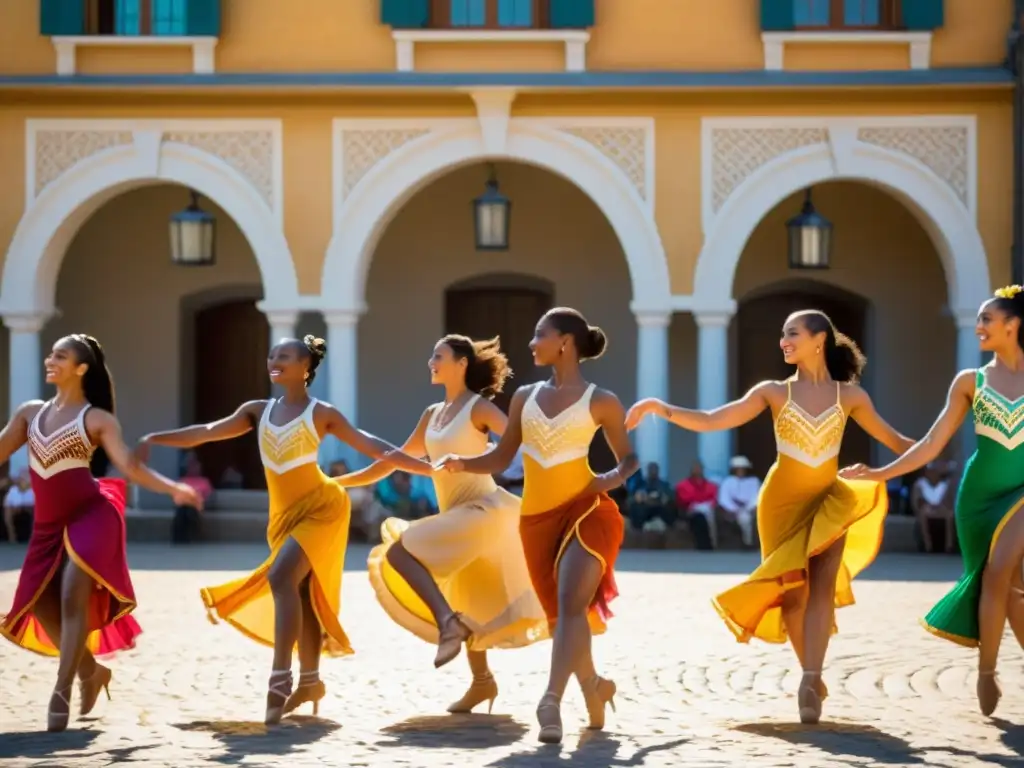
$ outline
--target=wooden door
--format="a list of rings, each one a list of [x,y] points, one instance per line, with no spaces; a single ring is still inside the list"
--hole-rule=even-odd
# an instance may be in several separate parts
[[[264,314],[258,310],[251,299],[226,302],[198,311],[194,319],[195,378],[195,420],[200,423],[213,421],[229,415],[245,401],[269,397],[270,387],[266,366],[270,330]],[[266,489],[255,430],[237,439],[207,444],[197,450],[205,474],[217,486],[227,467],[232,466],[242,474],[244,489]]]
[[[812,308],[820,309],[830,317],[837,329],[851,337],[863,349],[866,321],[866,303],[854,296],[847,298],[820,294],[807,290],[787,290],[745,301],[741,305],[737,314],[738,362],[738,397],[760,382],[767,379],[782,380],[793,374],[794,368],[784,362],[779,346],[782,324],[791,312]],[[757,474],[762,478],[775,459],[776,451],[773,426],[770,415],[767,411],[752,422],[739,428],[737,438],[738,452],[750,459]],[[866,433],[851,420],[847,426],[839,459],[843,466],[857,462],[870,463],[871,442]]]

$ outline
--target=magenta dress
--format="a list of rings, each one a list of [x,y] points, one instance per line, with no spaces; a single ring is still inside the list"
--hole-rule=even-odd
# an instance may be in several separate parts
[[[89,604],[87,648],[100,657],[133,647],[142,630],[130,614],[137,605],[127,563],[125,522],[126,484],[122,479],[94,479],[89,464],[94,451],[85,428],[86,405],[74,420],[47,436],[40,431],[41,417],[51,404],[46,402],[29,424],[28,439],[31,479],[36,502],[33,529],[11,609],[0,623],[0,634],[25,649],[49,656],[59,655],[59,638],[49,638],[32,610],[67,557],[86,572],[97,582]]]

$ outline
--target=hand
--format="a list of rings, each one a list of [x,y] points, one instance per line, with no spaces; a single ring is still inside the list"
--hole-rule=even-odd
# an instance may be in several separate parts
[[[451,455],[447,455],[433,465],[435,472],[442,472],[457,473],[464,471],[464,460],[460,457]]]
[[[631,431],[635,430],[646,416],[651,415],[656,415],[664,412],[664,404],[659,400],[655,398],[648,398],[639,401],[630,408],[627,413],[625,419],[625,424],[627,431]]]
[[[192,507],[202,512],[204,503],[202,498],[194,488],[183,483],[174,483],[174,490],[171,495],[175,506]]]
[[[133,453],[134,457],[139,463],[146,464],[149,460],[151,444],[148,442],[147,438],[143,437],[136,446]]]
[[[869,481],[882,482],[882,478],[879,477],[879,471],[871,468],[861,463],[839,470],[839,477],[849,480],[864,480]]]

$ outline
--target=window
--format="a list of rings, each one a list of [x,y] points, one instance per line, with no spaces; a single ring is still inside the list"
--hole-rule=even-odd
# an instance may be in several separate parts
[[[822,29],[875,30],[894,29],[898,27],[899,15],[898,0],[794,0],[794,26],[798,29]]]
[[[530,29],[543,28],[547,26],[546,2],[539,0],[432,0],[431,9],[431,26],[435,28],[474,29]]]
[[[86,30],[90,35],[145,36],[155,35],[164,36],[183,36],[187,34],[186,11],[187,0],[87,0]]]

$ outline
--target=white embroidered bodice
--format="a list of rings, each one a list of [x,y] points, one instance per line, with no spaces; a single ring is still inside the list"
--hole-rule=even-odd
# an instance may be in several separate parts
[[[83,468],[89,470],[90,460],[95,449],[89,439],[85,425],[85,415],[91,406],[87,404],[74,419],[47,436],[42,433],[41,426],[42,415],[49,407],[52,401],[48,401],[37,411],[30,424],[28,432],[29,460],[31,470],[38,476],[45,479],[67,470]]]
[[[545,469],[588,456],[593,437],[598,427],[591,414],[590,406],[595,384],[591,383],[576,402],[552,418],[547,416],[536,401],[537,393],[542,385],[534,386],[523,408],[521,416],[522,446],[523,453]]]
[[[273,399],[269,400],[261,418],[258,429],[258,442],[262,461],[265,468],[278,474],[282,474],[303,465],[317,462],[320,440],[313,418],[314,411],[317,401],[314,397],[300,415],[283,425],[277,426],[270,422],[270,415],[277,401]]]
[[[431,463],[436,462],[447,455],[468,457],[477,456],[487,451],[489,442],[488,435],[478,430],[472,422],[472,411],[480,395],[474,395],[446,425],[438,426],[443,403],[434,406],[425,432],[425,444]],[[480,498],[496,490],[497,486],[491,476],[464,472],[460,473],[436,473],[433,478],[439,509],[442,513],[451,508]]]
[[[846,419],[841,403],[840,383],[836,383],[836,402],[820,414],[812,415],[792,399],[791,381],[787,381],[787,401],[777,415],[774,427],[778,453],[789,457],[811,468],[817,468],[828,462],[836,460],[840,452]]]

